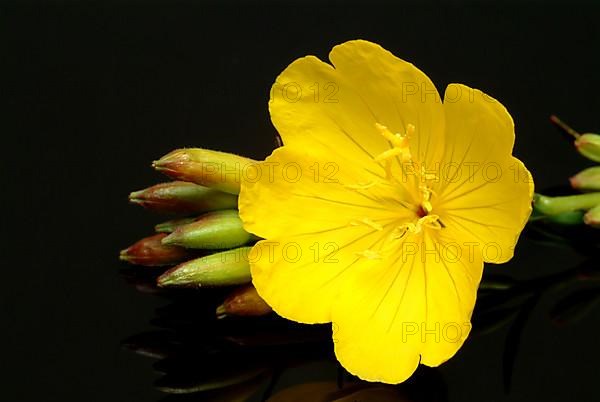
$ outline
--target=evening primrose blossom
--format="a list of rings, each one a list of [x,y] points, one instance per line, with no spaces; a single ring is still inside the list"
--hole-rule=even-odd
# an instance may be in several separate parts
[[[250,260],[253,283],[260,295],[280,316],[303,323],[332,323],[336,357],[349,372],[365,380],[398,383],[407,379],[420,363],[436,367],[454,355],[467,337],[484,262],[503,263],[513,257],[513,249],[531,211],[533,185],[530,174],[521,162],[512,156],[515,129],[510,115],[499,102],[475,89],[456,84],[448,85],[442,102],[433,84],[420,70],[373,43],[357,39],[334,47],[329,56],[332,66],[313,56],[301,57],[286,68],[274,84],[269,105],[271,119],[285,144],[257,166],[267,173],[242,182],[238,208],[246,230],[264,239],[254,246]]]

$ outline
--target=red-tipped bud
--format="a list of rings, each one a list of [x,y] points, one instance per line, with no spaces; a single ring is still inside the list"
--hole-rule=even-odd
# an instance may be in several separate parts
[[[595,228],[600,228],[600,205],[599,205],[587,211],[583,218],[583,220],[585,224]]]
[[[596,191],[600,190],[600,166],[596,166],[585,169],[569,179],[572,187],[579,190],[588,191]]]
[[[580,133],[575,130],[562,121],[556,116],[552,115],[549,119],[566,133],[576,139],[575,140],[574,144],[578,152],[587,158],[600,163],[600,135],[593,133]]]
[[[579,136],[575,142],[575,145],[579,153],[591,160],[596,162],[600,162],[600,135],[592,133],[586,133]]]
[[[237,210],[223,210],[206,213],[193,222],[188,224],[179,226],[163,240],[163,244],[178,245],[186,248],[199,249],[228,249],[240,246],[248,243],[257,238],[245,231]]]
[[[177,264],[190,258],[191,253],[182,247],[166,245],[162,244],[162,240],[167,234],[160,233],[140,240],[128,248],[120,251],[120,259],[136,265],[151,266],[161,266]]]
[[[133,192],[129,195],[130,202],[141,205],[146,208],[157,212],[185,214],[197,213],[237,207],[237,196],[192,183],[179,181],[159,184],[139,191]]]
[[[245,284],[251,282],[250,267],[248,257],[251,247],[240,247],[242,248],[233,249],[210,255],[185,262],[167,271],[158,278],[157,282],[160,287],[174,287],[178,286],[197,287],[211,287],[237,285]]]
[[[256,161],[233,154],[197,148],[175,150],[152,163],[154,168],[174,179],[192,182],[232,194],[239,194],[242,177],[250,170],[253,178],[256,173]]]
[[[223,318],[229,315],[238,316],[260,316],[268,314],[272,311],[271,307],[260,297],[254,286],[250,284],[237,289],[230,294],[225,300],[216,310],[216,314],[218,318]]]

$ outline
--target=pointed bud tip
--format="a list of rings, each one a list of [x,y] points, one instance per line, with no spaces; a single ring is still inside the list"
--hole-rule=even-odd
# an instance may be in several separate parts
[[[154,169],[158,172],[162,173],[173,179],[177,180],[181,179],[186,181],[185,174],[183,170],[186,163],[185,161],[155,161],[152,165]]]
[[[161,243],[164,245],[177,245],[179,237],[178,232],[177,230],[164,237],[161,241]]]
[[[159,161],[161,160],[154,160],[151,165],[154,170],[160,171],[165,170],[169,162]]]
[[[135,191],[130,192],[129,196],[127,197],[131,200],[138,199],[144,199],[145,197],[146,189],[141,190]]]
[[[164,166],[171,163],[188,161],[190,158],[190,156],[186,149],[176,149],[163,156],[157,160],[153,161],[152,165],[154,168]]]
[[[585,133],[580,136],[575,142],[575,146],[578,152],[587,158],[591,160],[596,162],[600,162],[600,135],[592,133]]]
[[[593,216],[588,213],[584,215],[583,220],[586,225],[596,228],[600,228],[600,218],[596,216]]]
[[[154,228],[156,233],[172,233],[173,231],[173,227],[171,223],[169,222],[163,222],[165,223],[156,224]]]
[[[119,260],[128,262],[130,261],[129,248],[128,248],[120,251],[119,256]]]
[[[176,264],[186,260],[190,257],[189,251],[180,247],[164,246],[161,242],[162,238],[167,235],[163,233],[159,233],[139,240],[128,248],[121,251],[119,256],[120,260],[126,261],[133,264],[148,266],[163,266]]]
[[[157,278],[157,282],[156,283],[159,288],[180,287],[201,287],[201,284],[190,283],[189,281],[181,281],[175,278],[168,276],[161,275],[161,276]]]
[[[576,189],[580,188],[581,184],[577,176],[573,176],[569,178],[569,180],[571,187]]]
[[[595,191],[600,190],[600,166],[595,166],[584,169],[569,179],[572,187],[577,189],[589,191],[593,190]]]
[[[222,304],[218,306],[215,311],[216,317],[218,319],[222,319],[227,317],[227,310],[224,304]]]
[[[144,200],[137,198],[129,198],[129,202],[132,204],[139,205],[143,207],[144,207],[146,203],[145,200]]]
[[[180,268],[186,263],[182,263],[171,268],[166,271],[159,276],[156,281],[158,287],[165,288],[165,287],[184,286],[190,286],[189,280],[186,280],[185,276],[182,277],[178,275]]]
[[[174,281],[171,280],[170,271],[172,271],[172,269],[170,269],[165,272],[157,278],[156,282],[158,287],[167,287],[174,284]]]

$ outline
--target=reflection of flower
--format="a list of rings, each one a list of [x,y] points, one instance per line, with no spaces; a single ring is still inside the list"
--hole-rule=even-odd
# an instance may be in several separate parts
[[[247,230],[265,239],[255,245],[252,266],[253,282],[261,296],[283,317],[306,323],[333,322],[336,356],[347,370],[366,380],[398,383],[409,377],[420,363],[435,367],[454,355],[470,332],[470,320],[484,261],[498,263],[511,259],[517,238],[529,215],[533,187],[530,175],[521,162],[511,156],[514,139],[513,120],[501,104],[477,90],[453,83],[447,87],[443,105],[432,83],[421,71],[375,44],[364,41],[351,41],[335,47],[329,55],[334,67],[310,56],[296,60],[279,76],[273,88],[270,106],[271,118],[285,144],[262,163],[264,174],[243,182],[239,200],[240,214]],[[317,88],[333,88],[329,96],[318,96]]]

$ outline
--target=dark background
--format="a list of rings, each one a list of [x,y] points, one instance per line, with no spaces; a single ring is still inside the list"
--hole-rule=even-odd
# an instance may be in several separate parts
[[[161,1],[143,2],[79,2],[3,2],[0,11],[0,35],[2,116],[0,120],[2,192],[0,196],[2,232],[0,399],[10,401],[60,400],[115,401],[156,401],[162,395],[151,386],[156,376],[149,361],[121,349],[120,340],[149,328],[154,309],[162,299],[136,292],[119,274],[118,251],[149,232],[158,218],[127,204],[127,193],[164,179],[150,169],[150,162],[176,147],[197,146],[239,153],[263,159],[274,148],[274,131],[267,112],[268,92],[275,77],[295,58],[312,53],[325,60],[332,45],[358,37],[376,42],[425,71],[441,91],[448,83],[457,82],[481,89],[503,102],[517,123],[516,155],[532,170],[538,189],[565,183],[568,176],[588,165],[548,121],[549,114],[556,113],[582,131],[600,132],[600,60],[598,51],[600,8],[592,3],[488,3],[414,2],[393,6],[382,2],[345,4],[326,2],[301,4]],[[591,401],[597,398],[600,308],[573,325],[556,327],[547,315],[562,290],[555,295],[544,295],[524,327],[510,392],[504,391],[501,365],[506,329],[470,339],[457,356],[440,368],[451,401]],[[539,246],[525,239],[512,263],[489,270],[530,279],[571,268],[584,258],[574,251]]]

